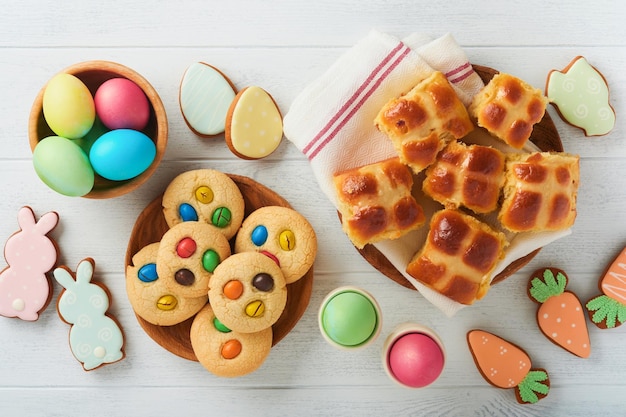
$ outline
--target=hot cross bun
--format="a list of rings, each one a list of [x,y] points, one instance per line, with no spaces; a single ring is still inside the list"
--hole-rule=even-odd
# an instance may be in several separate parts
[[[537,152],[535,153],[510,155],[506,165],[506,176],[504,190],[504,199],[499,215],[499,220],[505,228],[515,232],[553,230],[565,229],[573,225],[576,217],[576,202],[579,179],[579,156],[562,153]]]
[[[478,145],[467,145],[461,142],[453,141],[438,155],[436,162],[427,169],[425,179],[422,185],[423,191],[429,196],[447,207],[456,208],[463,206],[477,213],[487,213],[493,211],[497,208],[501,189],[504,183],[504,175],[505,157],[503,153],[494,148]]]
[[[475,128],[465,107],[442,72],[435,72],[418,84],[405,95],[391,100],[382,108],[375,119],[375,126],[390,138],[403,163],[410,166],[415,173],[420,172],[434,162],[437,155],[449,141],[463,137]]]
[[[491,227],[471,216],[454,209],[444,209],[435,213],[431,219],[430,228],[425,244],[414,256],[407,266],[406,272],[414,278],[440,293],[462,304],[471,304],[485,295],[489,288],[493,269],[504,254],[503,250],[507,243],[503,233],[495,231]]]

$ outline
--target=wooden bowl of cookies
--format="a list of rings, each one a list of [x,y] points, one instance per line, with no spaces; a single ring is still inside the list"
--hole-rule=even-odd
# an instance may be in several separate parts
[[[37,174],[50,188],[64,195],[101,199],[116,197],[133,191],[150,178],[158,166],[164,154],[168,139],[168,124],[165,109],[157,92],[145,78],[130,68],[115,62],[96,60],[78,63],[62,70],[49,80],[36,97],[31,109],[28,128],[29,141]],[[116,153],[105,156],[99,155],[99,165],[105,164],[104,170],[96,170],[90,154],[96,142],[105,135],[112,143],[111,136],[115,137]],[[102,99],[110,107],[116,100],[134,111],[121,108],[106,111],[107,115],[116,113],[118,115],[103,117],[98,111],[96,91],[108,81],[108,99]],[[46,149],[51,152],[42,156],[35,153],[39,144],[49,137],[69,139],[65,141],[56,138],[53,146],[48,145]],[[52,115],[52,111],[45,117],[46,99],[51,101],[50,108],[68,106],[67,116]],[[128,164],[121,169],[128,173],[120,176],[104,174],[104,171],[121,171],[114,165],[116,160]],[[64,91],[57,88],[48,90],[49,100],[45,93],[55,79],[55,86],[70,84],[70,88]],[[56,162],[65,156],[63,152],[68,151],[72,153],[68,158],[70,165]],[[137,115],[133,120],[119,121],[120,114]],[[123,144],[130,138],[139,145],[134,148]],[[70,122],[80,127],[65,128]],[[73,77],[83,84],[78,88]],[[142,158],[143,162],[132,162],[137,157]],[[116,116],[115,122],[108,121]],[[87,125],[81,131],[80,125]]]

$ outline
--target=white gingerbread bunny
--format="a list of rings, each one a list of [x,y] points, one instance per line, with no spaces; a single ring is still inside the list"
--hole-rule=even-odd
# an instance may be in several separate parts
[[[45,213],[37,222],[33,210],[26,206],[20,209],[18,213],[18,223],[21,229],[9,237],[5,245],[4,256],[9,266],[0,273],[0,315],[7,317],[17,317],[23,320],[34,321],[38,319],[39,313],[45,309],[51,298],[51,284],[47,274],[57,262],[57,248],[53,241],[46,236],[58,223],[58,214],[54,212]]]
[[[79,263],[74,277],[69,269],[62,267],[54,269],[54,276],[58,283],[64,287],[60,295],[57,305],[58,313],[62,320],[71,325],[69,338],[71,350],[76,359],[83,364],[84,370],[92,370],[102,365],[111,363],[121,360],[124,356],[123,348],[124,342],[123,332],[116,321],[106,314],[109,307],[109,296],[103,285],[92,282],[94,270],[94,261],[90,258],[86,258]]]

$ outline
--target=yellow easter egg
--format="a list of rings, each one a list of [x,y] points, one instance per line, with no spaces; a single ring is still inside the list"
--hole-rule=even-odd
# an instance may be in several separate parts
[[[91,128],[95,119],[95,109],[93,97],[85,84],[78,78],[70,74],[60,73],[50,79],[44,90],[43,97],[43,112],[45,120],[48,125],[56,135],[70,139],[76,139],[85,136]]]

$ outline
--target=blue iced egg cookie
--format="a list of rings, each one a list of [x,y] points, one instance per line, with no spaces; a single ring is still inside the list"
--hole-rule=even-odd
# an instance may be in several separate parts
[[[216,170],[208,169],[199,169],[185,172],[173,179],[165,190],[162,201],[163,213],[168,226],[171,227],[182,222],[197,221],[207,224],[219,231],[228,239],[232,238],[238,231],[243,220],[245,207],[243,196],[236,183],[227,175]]]

